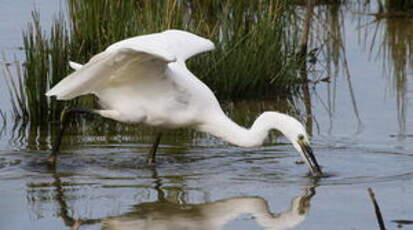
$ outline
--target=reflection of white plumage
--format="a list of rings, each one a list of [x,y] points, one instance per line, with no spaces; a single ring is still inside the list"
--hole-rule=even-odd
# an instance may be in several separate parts
[[[146,203],[135,206],[135,210],[122,216],[106,218],[102,221],[104,230],[155,230],[178,229],[217,230],[221,229],[228,223],[243,214],[248,214],[252,215],[258,224],[266,230],[279,230],[290,229],[304,221],[310,209],[310,202],[311,198],[315,193],[314,188],[307,189],[304,195],[294,198],[291,203],[289,210],[276,215],[271,212],[267,201],[259,197],[239,197],[222,200],[210,203],[193,205],[181,205],[168,202],[162,202]]]
[[[55,96],[60,100],[69,100],[81,95],[93,94],[98,97],[104,109],[90,111],[104,117],[123,122],[134,123],[140,123],[158,127],[167,128],[190,127],[217,136],[234,145],[245,147],[258,146],[262,144],[271,129],[278,129],[292,142],[294,146],[302,155],[305,161],[310,167],[313,174],[319,174],[321,171],[311,151],[307,135],[302,125],[295,119],[287,115],[276,112],[266,112],[259,116],[250,129],[241,127],[228,118],[222,110],[216,98],[210,89],[187,69],[185,62],[191,56],[214,49],[214,44],[210,41],[188,32],[173,30],[169,30],[164,32],[131,38],[115,43],[102,52],[91,58],[89,62],[84,65],[74,63],[70,65],[77,70],[68,76],[47,92],[46,96]],[[51,157],[51,161],[55,163],[58,145]],[[151,155],[150,160],[154,161],[154,156],[159,138]]]

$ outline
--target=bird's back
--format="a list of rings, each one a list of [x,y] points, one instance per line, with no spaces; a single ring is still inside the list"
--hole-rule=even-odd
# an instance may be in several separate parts
[[[126,116],[124,121],[129,122],[134,122],[138,120],[135,116],[142,112],[146,119],[138,121],[153,126],[157,126],[173,128],[196,125],[202,121],[205,115],[221,110],[218,102],[211,90],[202,82],[195,77],[182,63],[175,62],[167,65],[165,69],[154,68],[153,71],[148,71],[138,66],[127,68],[128,73],[121,73],[129,76],[128,81],[111,81],[109,85],[96,90],[95,93],[106,108],[117,110]],[[156,65],[156,63],[151,64]]]

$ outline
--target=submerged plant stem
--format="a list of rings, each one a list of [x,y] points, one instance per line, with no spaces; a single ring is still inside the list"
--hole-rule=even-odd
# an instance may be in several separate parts
[[[375,197],[375,195],[372,189],[370,188],[368,188],[368,190],[369,196],[373,204],[374,208],[374,209],[376,216],[380,229],[381,230],[386,230],[386,229],[383,218],[381,213],[380,208]]]

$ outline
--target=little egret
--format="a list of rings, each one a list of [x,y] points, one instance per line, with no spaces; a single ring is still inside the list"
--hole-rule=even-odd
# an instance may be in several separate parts
[[[185,31],[173,30],[168,30],[163,32],[135,37],[120,41],[111,45],[104,51],[94,56],[84,65],[72,62],[68,63],[75,71],[62,80],[47,92],[46,96],[56,96],[58,100],[69,100],[82,95],[93,94],[99,99],[102,109],[71,109],[63,113],[61,128],[52,152],[48,159],[48,164],[55,165],[60,144],[63,134],[67,115],[78,112],[85,113],[92,113],[121,122],[145,124],[151,126],[165,128],[173,128],[188,127],[200,131],[209,133],[234,145],[242,147],[253,147],[262,145],[270,130],[274,129],[278,130],[289,139],[308,165],[313,175],[321,175],[321,170],[309,144],[309,138],[302,124],[291,116],[277,112],[265,112],[258,117],[249,130],[238,125],[225,115],[212,91],[188,70],[185,61],[192,56],[214,49],[214,44],[209,40]],[[148,163],[154,163],[156,150],[160,140],[160,134],[156,139],[148,156]]]

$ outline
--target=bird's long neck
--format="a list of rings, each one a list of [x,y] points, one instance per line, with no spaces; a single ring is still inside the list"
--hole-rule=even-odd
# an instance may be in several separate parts
[[[206,220],[209,220],[209,223],[216,227],[210,229],[220,229],[228,222],[242,214],[250,214],[256,219],[257,223],[266,229],[278,229],[278,230],[291,228],[299,224],[306,218],[309,208],[305,209],[303,213],[300,213],[300,205],[299,201],[304,197],[300,196],[294,198],[288,211],[282,212],[276,215],[271,211],[267,201],[259,197],[238,197],[232,198],[198,206],[203,212]]]
[[[213,117],[210,117],[206,123],[199,126],[200,130],[221,138],[230,143],[237,146],[244,147],[251,147],[258,146],[262,145],[268,134],[271,129],[276,129],[280,131],[285,134],[288,128],[285,121],[289,118],[289,116],[281,113],[275,112],[265,112],[257,118],[253,124],[250,129],[245,128],[237,124],[229,118],[223,113]]]

